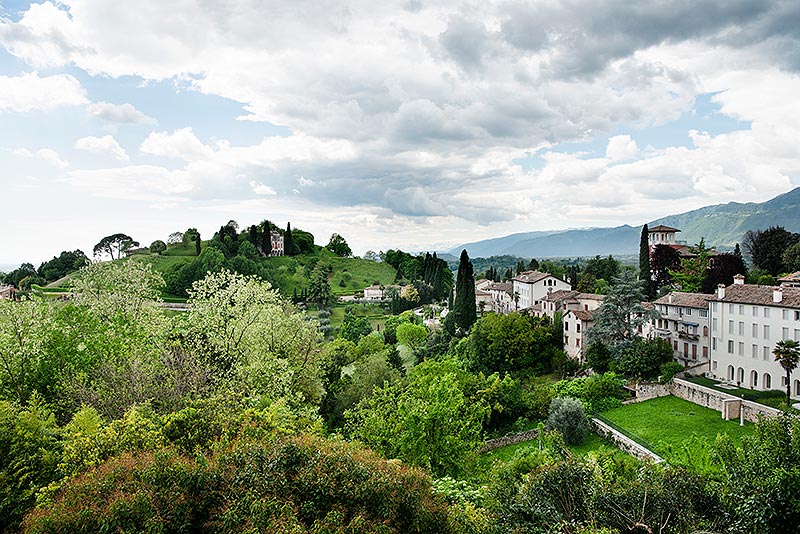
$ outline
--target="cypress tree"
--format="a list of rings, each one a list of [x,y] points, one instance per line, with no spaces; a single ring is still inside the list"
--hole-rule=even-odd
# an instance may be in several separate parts
[[[291,256],[295,255],[295,246],[293,242],[291,231],[291,227],[289,222],[287,222],[287,227],[284,236],[284,254],[287,256]]]
[[[456,283],[456,293],[451,313],[454,313],[453,324],[456,328],[460,328],[466,331],[470,329],[477,319],[477,313],[475,295],[475,283],[472,263],[470,261],[466,250],[464,249],[461,254]]]
[[[651,300],[655,297],[654,284],[653,284],[650,261],[649,242],[649,233],[648,224],[643,224],[640,240],[639,263],[639,280],[642,285],[642,289],[646,299]]]
[[[259,242],[258,237],[258,227],[255,225],[251,225],[248,230],[248,239],[253,245],[257,247]]]
[[[201,239],[200,234],[198,231],[195,235],[195,243],[196,255],[199,256],[201,252]]]

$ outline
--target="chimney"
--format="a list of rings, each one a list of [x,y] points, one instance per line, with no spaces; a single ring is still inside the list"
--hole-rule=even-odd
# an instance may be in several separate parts
[[[725,285],[723,284],[719,284],[717,290],[717,298],[720,299],[724,299],[725,295]]]
[[[783,298],[783,287],[780,287],[773,290],[773,302],[776,303],[781,303]]]
[[[745,276],[741,275],[742,274],[738,274],[734,276],[734,285],[744,285],[745,281]]]
[[[668,303],[673,303],[673,300],[674,298],[672,293],[671,292],[668,296]]]

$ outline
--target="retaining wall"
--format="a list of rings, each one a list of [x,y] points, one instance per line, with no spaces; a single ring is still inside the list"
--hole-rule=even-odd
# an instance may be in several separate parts
[[[656,454],[617,430],[596,418],[592,418],[591,422],[597,434],[613,442],[622,450],[641,460],[650,460],[659,463],[664,461],[661,457]]]
[[[479,452],[486,452],[509,445],[533,440],[538,437],[538,429],[533,429],[515,434],[509,434],[498,438],[487,440],[481,448]]]
[[[744,419],[751,422],[756,422],[759,416],[766,416],[775,417],[781,414],[780,410],[765,406],[752,401],[744,400],[739,397],[677,378],[673,378],[672,384],[670,388],[672,394],[685,400],[719,411],[724,419],[739,419],[739,411],[734,409],[736,403],[730,401],[738,401],[744,414]]]

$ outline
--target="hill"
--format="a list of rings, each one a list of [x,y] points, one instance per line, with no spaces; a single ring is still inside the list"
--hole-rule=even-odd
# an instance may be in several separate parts
[[[764,229],[773,226],[782,226],[793,232],[800,232],[800,187],[762,203],[730,203],[709,206],[683,213],[664,217],[648,223],[649,227],[662,224],[680,229],[679,239],[691,244],[698,242],[702,236],[709,246],[732,247],[737,243],[741,243],[744,235],[748,230]],[[452,248],[449,252],[458,251],[465,247],[471,257],[485,257],[495,255],[513,255],[528,258],[566,257],[604,255],[626,255],[638,253],[640,227],[625,225],[611,228],[596,228],[559,231],[519,233],[503,237],[469,243]]]

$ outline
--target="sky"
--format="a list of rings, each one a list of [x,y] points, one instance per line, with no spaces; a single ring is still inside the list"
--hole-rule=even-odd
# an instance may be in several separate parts
[[[641,223],[711,204],[767,200],[800,184],[800,2],[683,0],[633,3],[627,0],[389,1],[138,0],[130,3],[102,0],[0,1],[0,264],[44,261],[66,250],[81,249],[89,255],[102,236],[122,232],[145,244],[193,226],[206,238],[232,218],[244,227],[266,219],[310,231],[323,246],[333,232],[343,235],[356,253],[392,248],[419,251],[526,231]]]

